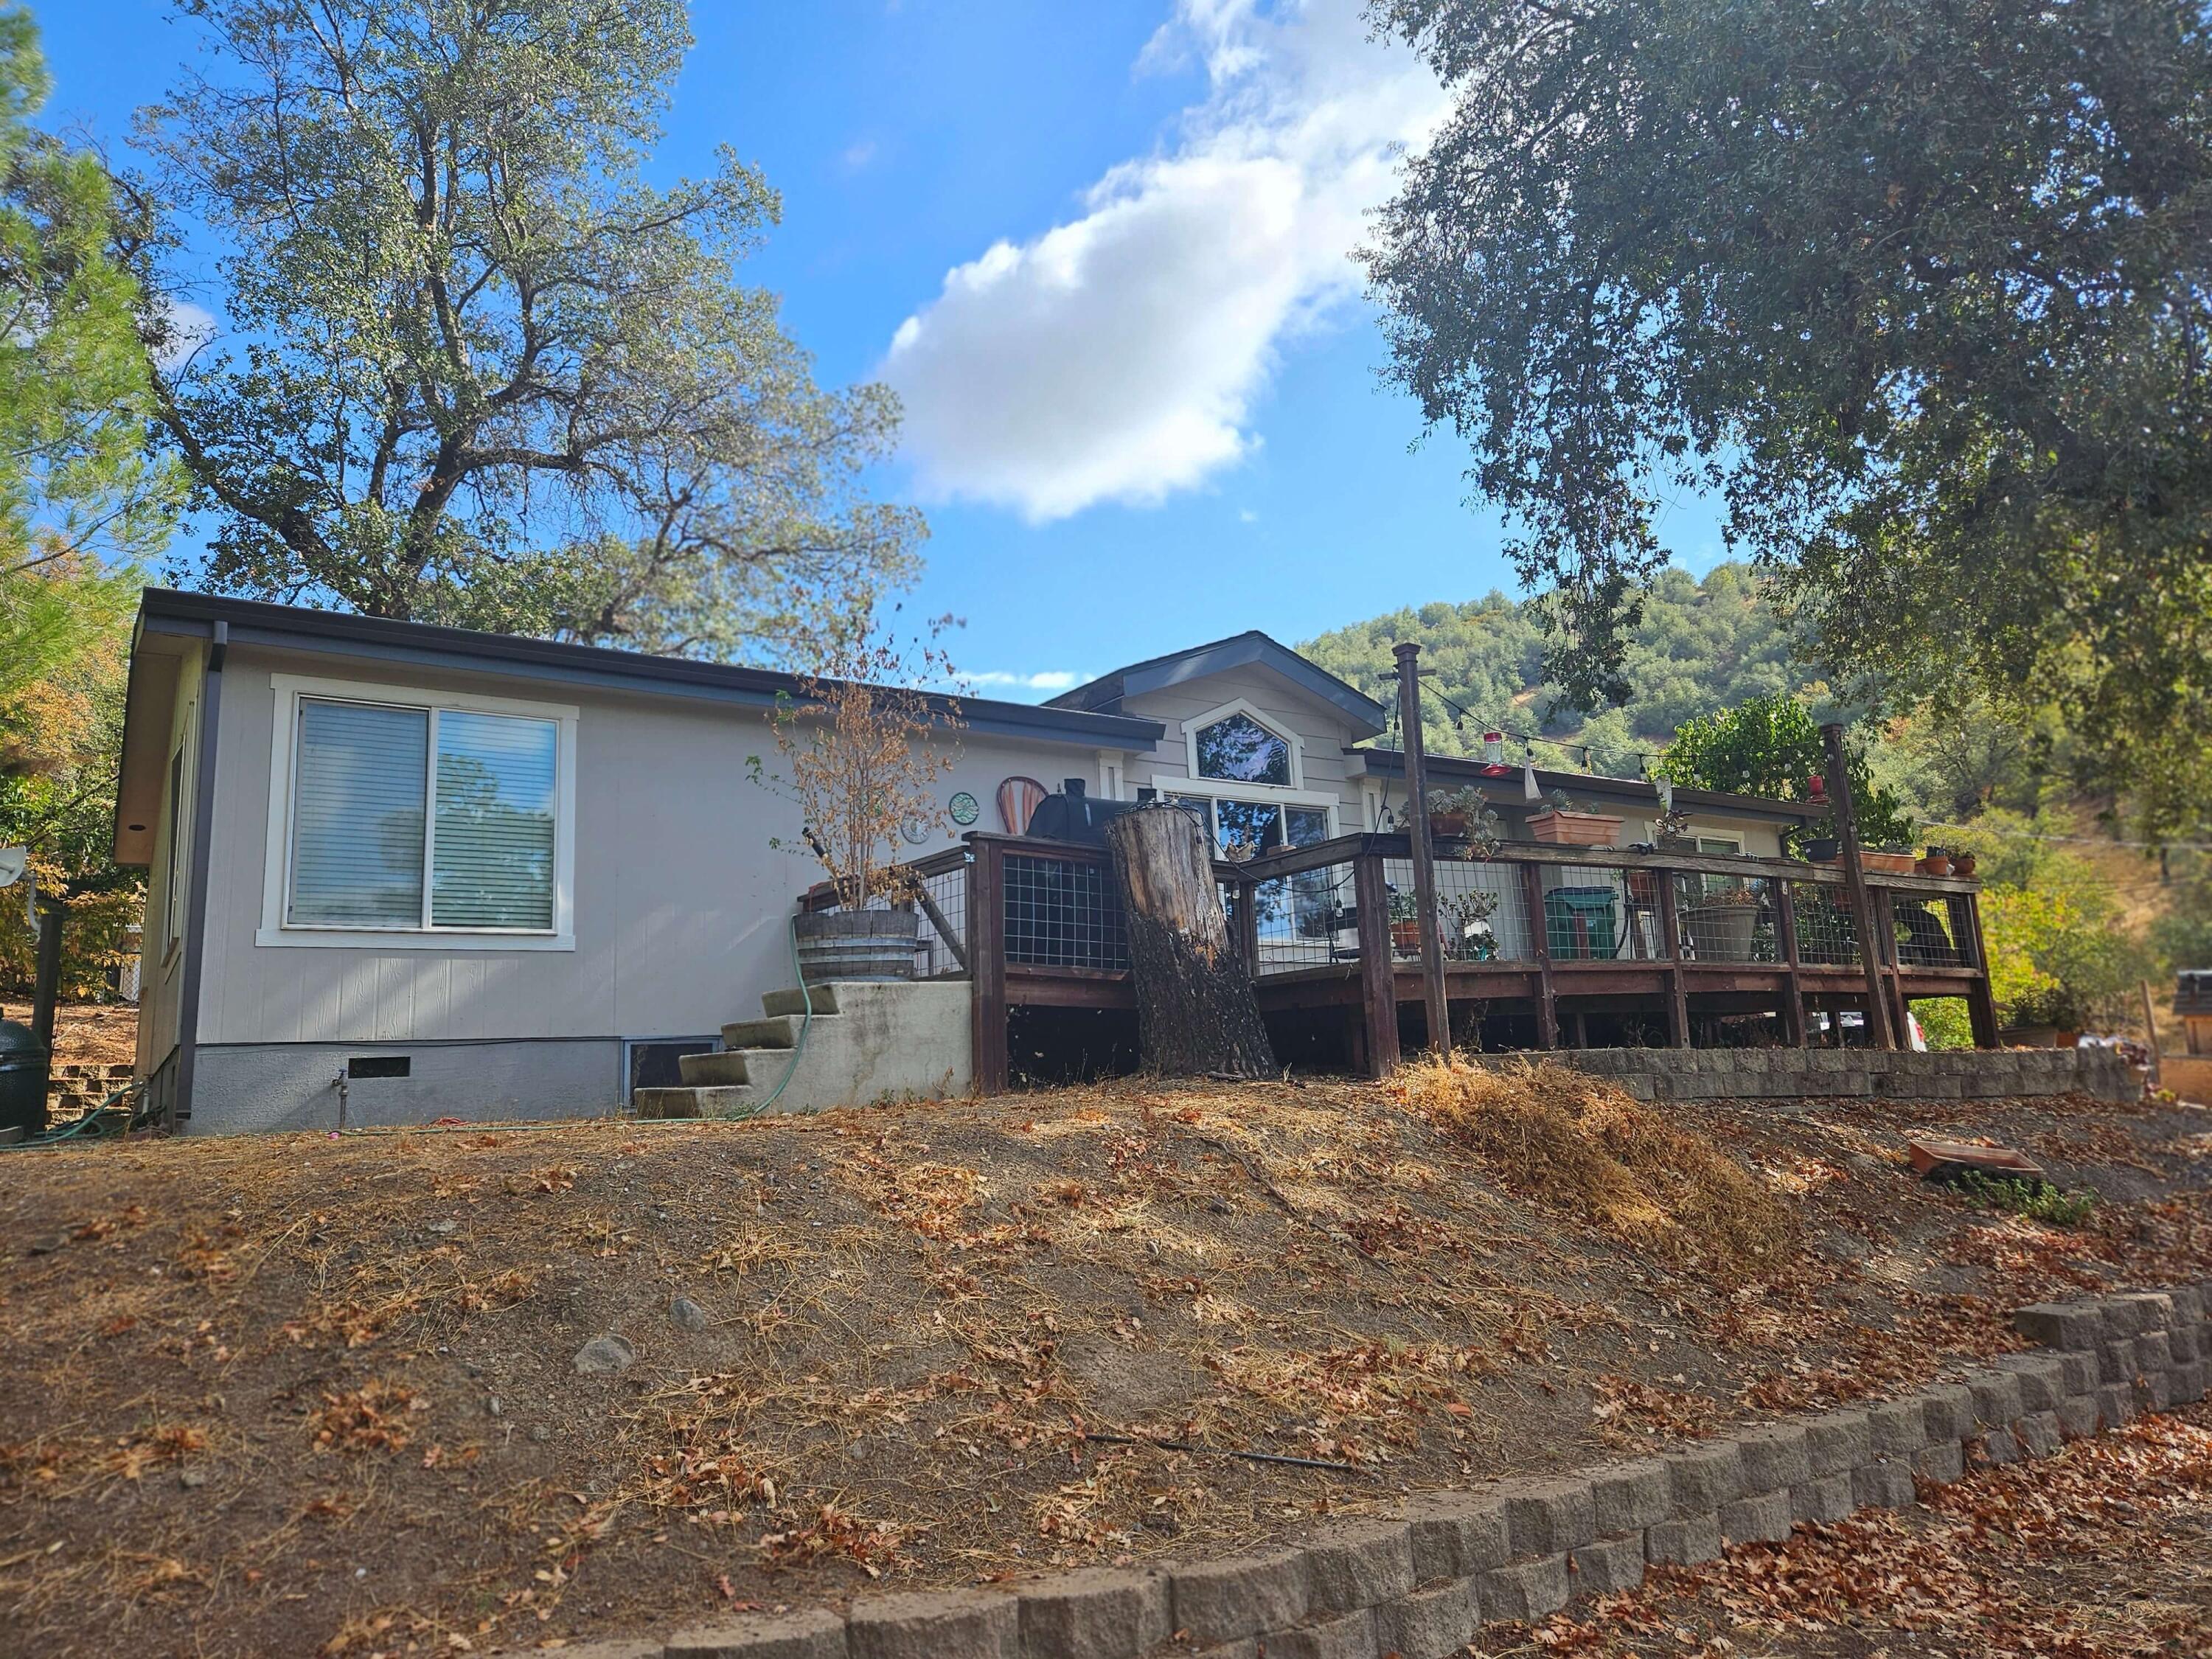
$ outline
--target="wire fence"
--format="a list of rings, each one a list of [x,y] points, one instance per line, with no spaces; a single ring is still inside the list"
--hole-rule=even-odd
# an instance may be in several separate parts
[[[1124,970],[1129,966],[1125,915],[1113,870],[1103,861],[1008,853],[1003,861],[1005,958],[1008,963],[1110,970]]]
[[[1792,883],[1792,900],[1797,934],[1799,958],[1802,963],[1817,966],[1856,966],[1862,961],[1856,927],[1845,891],[1840,886]]]
[[[1771,879],[1765,878],[1740,878],[1730,876],[1679,872],[1673,875],[1682,951],[1686,959],[1705,963],[1775,963],[1782,959]]]

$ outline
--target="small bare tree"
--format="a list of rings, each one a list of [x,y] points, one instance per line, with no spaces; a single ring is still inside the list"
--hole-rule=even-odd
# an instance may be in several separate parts
[[[824,867],[842,908],[859,911],[873,897],[908,898],[898,868],[900,842],[910,824],[940,827],[946,818],[934,787],[955,765],[958,752],[945,738],[963,726],[957,696],[916,690],[916,682],[952,684],[952,664],[939,641],[952,617],[932,621],[923,635],[903,642],[887,629],[871,629],[848,644],[830,648],[816,672],[801,677],[796,695],[781,694],[769,719],[785,769],[770,773],[758,755],[748,761],[755,781],[794,802],[800,810],[805,850]],[[802,850],[780,836],[769,843],[781,850]]]

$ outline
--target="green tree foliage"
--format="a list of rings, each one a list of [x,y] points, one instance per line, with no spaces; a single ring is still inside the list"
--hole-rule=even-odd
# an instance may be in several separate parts
[[[174,474],[147,457],[146,435],[152,407],[147,358],[136,327],[137,283],[111,253],[114,207],[101,163],[32,125],[51,88],[28,12],[13,6],[0,12],[0,765],[23,764],[40,720],[25,703],[109,628],[128,583],[102,574],[102,562],[145,554],[158,546],[168,530],[176,493]]]
[[[1681,786],[1784,799],[1810,799],[1810,780],[1826,774],[1826,751],[1820,725],[1802,698],[1772,693],[1689,720],[1678,728],[1674,742],[1652,768],[1654,775]],[[1894,792],[1874,782],[1863,739],[1846,736],[1844,766],[1850,787],[1858,834],[1866,846],[1905,848],[1912,843],[1917,826]],[[1788,835],[1791,845],[1836,833],[1832,817]]]
[[[1768,568],[1825,663],[1901,700],[1972,684],[2006,704],[2058,702],[2103,778],[2131,787],[2160,824],[2183,823],[2212,795],[2212,377],[2206,374],[2212,267],[2212,28],[2197,0],[1988,0],[1933,6],[1918,0],[1371,0],[1375,22],[1422,50],[1457,94],[1456,106],[1380,220],[1369,271],[1389,315],[1394,377],[1472,447],[1474,484],[1528,527],[1515,552],[1530,589],[1546,593],[1556,683],[1582,708],[1619,696],[1628,682],[1638,604],[1669,558],[1656,523],[1665,497],[1685,488],[1723,492],[1732,538]]]
[[[799,656],[865,615],[878,589],[911,575],[919,518],[866,499],[859,473],[890,445],[897,409],[880,386],[824,392],[779,321],[777,299],[731,275],[779,214],[779,200],[758,173],[725,152],[711,176],[653,189],[640,174],[690,40],[683,0],[182,0],[209,35],[215,64],[145,115],[143,139],[161,162],[159,185],[138,186],[146,268],[179,285],[184,262],[155,205],[167,192],[239,250],[221,261],[223,307],[236,343],[196,351],[160,385],[162,418],[215,521],[205,583],[244,595],[334,601],[364,612],[717,656]]]

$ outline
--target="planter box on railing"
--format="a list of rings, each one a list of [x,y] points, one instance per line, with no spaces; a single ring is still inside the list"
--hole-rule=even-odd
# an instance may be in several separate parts
[[[1615,844],[1616,836],[1624,821],[1616,816],[1550,809],[1529,815],[1527,823],[1534,841],[1553,845],[1587,847],[1610,847]]]

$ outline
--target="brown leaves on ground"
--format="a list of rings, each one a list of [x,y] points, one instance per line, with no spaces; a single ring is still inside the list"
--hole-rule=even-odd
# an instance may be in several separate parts
[[[422,1392],[374,1377],[352,1391],[324,1394],[320,1408],[313,1413],[309,1425],[317,1447],[351,1453],[400,1450],[411,1443],[409,1417],[429,1411],[432,1401]]]
[[[1771,1275],[1796,1253],[1799,1229],[1788,1207],[1772,1190],[1709,1140],[1672,1126],[1613,1084],[1548,1061],[1493,1069],[1431,1060],[1403,1069],[1396,1081],[1407,1102],[1443,1131],[1477,1152],[1512,1192],[1537,1204],[1572,1212],[1632,1244],[1676,1259],[1694,1260],[1723,1279],[1740,1279]]]
[[[2138,1659],[2212,1650],[2212,1408],[2195,1407],[2139,1420],[2122,1431],[2075,1442],[2049,1460],[1977,1469],[1951,1486],[1923,1486],[1923,1509],[1867,1514],[1831,1527],[1800,1527],[1785,1543],[1736,1547],[1723,1561],[1656,1573],[1638,1594],[1601,1600],[1589,1614],[1557,1617],[1533,1632],[1510,1628],[1486,1632],[1481,1650],[1495,1653],[1538,1651],[1610,1659],[1683,1653],[1932,1659]]]

